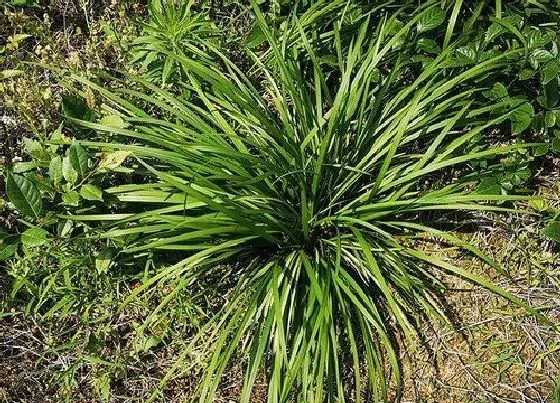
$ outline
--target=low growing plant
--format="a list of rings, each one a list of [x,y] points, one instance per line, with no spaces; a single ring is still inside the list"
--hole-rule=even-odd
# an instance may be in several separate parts
[[[216,41],[219,32],[217,28],[204,13],[192,10],[194,1],[191,0],[187,2],[172,0],[150,0],[148,4],[149,18],[147,22],[138,22],[142,29],[142,33],[132,44],[132,64],[142,64],[147,71],[147,77],[150,81],[167,83],[174,75],[176,80],[183,78],[180,64],[172,56],[174,52],[186,53],[193,57],[206,58],[205,48]]]

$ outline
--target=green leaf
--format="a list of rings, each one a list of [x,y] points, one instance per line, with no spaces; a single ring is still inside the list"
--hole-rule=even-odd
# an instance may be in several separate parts
[[[547,127],[550,128],[554,127],[556,124],[556,118],[557,120],[556,112],[554,111],[547,111],[545,115],[545,122]]]
[[[0,73],[0,80],[16,77],[23,75],[24,71],[20,70],[1,70]]]
[[[55,157],[51,159],[49,166],[49,176],[54,185],[58,185],[61,181],[63,177],[63,165],[62,158],[59,156],[55,156]]]
[[[19,162],[14,165],[13,168],[12,172],[15,174],[19,174],[29,172],[36,168],[37,168],[38,164],[35,162]]]
[[[513,134],[519,134],[528,128],[531,122],[534,115],[534,110],[532,106],[527,101],[520,106],[514,110],[510,118],[511,120],[511,126]]]
[[[62,195],[62,199],[65,204],[73,206],[79,206],[80,196],[78,192],[74,190],[71,191],[67,192]]]
[[[506,28],[500,24],[496,22],[495,22],[490,25],[490,26],[487,31],[485,36],[485,40],[487,43],[492,42],[495,38],[504,33],[508,31],[507,30]]]
[[[504,84],[500,83],[495,83],[491,89],[483,92],[483,95],[487,98],[493,100],[501,100],[507,97],[508,97],[508,91]]]
[[[556,137],[552,142],[552,151],[556,153],[560,153],[560,138],[558,137]]]
[[[266,37],[263,32],[259,25],[260,24],[254,24],[254,25],[249,34],[246,41],[246,47],[249,49],[253,49],[262,44],[266,42]]]
[[[78,178],[78,173],[73,167],[70,161],[70,160],[69,156],[67,156],[62,159],[62,173],[64,178],[68,183],[73,184],[77,182]]]
[[[79,178],[84,178],[89,169],[89,159],[87,153],[83,147],[78,142],[74,141],[70,147],[68,153],[69,160],[72,166],[77,173]]]
[[[438,8],[432,8],[423,13],[422,17],[418,21],[417,28],[417,32],[420,33],[426,32],[433,29],[437,27],[443,23],[445,19],[445,15],[444,11]]]
[[[110,249],[104,249],[99,252],[99,253],[96,258],[96,259],[95,263],[98,274],[107,273],[107,271],[110,266],[112,258],[112,254]]]
[[[560,243],[560,221],[555,220],[551,220],[548,224],[543,233],[546,237],[551,239],[559,243]]]
[[[545,63],[555,58],[554,57],[549,51],[548,51],[544,49],[535,49],[537,50],[533,51],[529,57],[529,61],[531,65],[534,69],[537,69],[540,65]]]
[[[441,49],[437,42],[432,39],[424,38],[422,38],[417,41],[417,50],[432,54],[439,54],[441,51]]]
[[[9,199],[19,211],[25,215],[33,218],[37,218],[41,216],[43,208],[43,205],[40,193],[33,182],[23,176],[19,175],[7,174],[6,192]]]
[[[487,178],[483,179],[477,187],[476,193],[481,194],[494,194],[498,195],[502,193],[502,187],[500,181],[495,177]]]
[[[556,60],[552,60],[545,65],[541,72],[541,81],[544,85],[545,84],[549,83],[552,79],[558,78],[560,71],[560,63]]]
[[[477,54],[475,50],[468,46],[464,46],[459,48],[456,50],[456,62],[460,63],[460,65],[464,65],[475,64],[477,61]]]
[[[26,247],[37,247],[42,245],[46,243],[47,241],[48,232],[42,228],[38,227],[34,227],[28,229],[22,233],[21,238],[22,244]]]
[[[535,70],[529,69],[523,69],[519,74],[519,79],[522,80],[526,80],[531,78],[535,76],[536,73]]]
[[[127,151],[117,151],[107,154],[102,154],[101,159],[97,168],[99,170],[110,170],[114,169],[118,167],[125,161],[127,157],[131,155],[131,152]]]
[[[4,261],[14,255],[17,250],[18,244],[16,243],[7,243],[9,244],[4,243],[0,243],[0,261]]]
[[[93,117],[93,111],[88,107],[85,99],[81,97],[72,95],[62,95],[62,102],[63,112],[65,116],[74,119],[89,121],[91,121]]]
[[[544,106],[549,109],[555,108],[560,100],[560,88],[558,80],[552,80],[547,83],[543,85],[544,94],[539,97],[539,102]]]
[[[102,190],[97,187],[91,184],[85,184],[80,190],[80,195],[81,195],[83,199],[93,201],[101,201],[103,200],[102,195]]]
[[[537,157],[545,155],[548,153],[549,147],[547,144],[542,144],[534,148],[533,155]]]
[[[118,115],[110,115],[104,117],[100,120],[100,124],[105,126],[118,128],[122,129],[127,127],[126,122]]]
[[[36,0],[10,0],[10,4],[14,6],[31,6],[35,4],[36,2]]]
[[[541,198],[530,199],[529,204],[530,206],[537,211],[542,212],[548,210],[549,206],[546,200],[542,198]]]

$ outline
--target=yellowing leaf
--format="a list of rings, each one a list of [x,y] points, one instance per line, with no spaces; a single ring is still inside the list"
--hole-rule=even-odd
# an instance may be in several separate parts
[[[124,128],[126,127],[126,123],[120,116],[116,115],[111,115],[103,117],[100,121],[100,124],[106,126],[118,128]]]
[[[101,160],[98,166],[98,170],[109,170],[114,169],[121,165],[131,153],[127,151],[117,151],[107,154],[101,154]]]

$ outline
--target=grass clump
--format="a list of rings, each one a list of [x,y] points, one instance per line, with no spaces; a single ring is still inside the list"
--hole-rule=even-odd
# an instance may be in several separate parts
[[[88,84],[105,95],[122,124],[115,126],[76,120],[83,128],[117,134],[128,141],[107,143],[81,142],[86,147],[127,152],[136,159],[135,172],[150,180],[105,189],[107,193],[127,203],[127,209],[114,216],[87,214],[71,216],[75,220],[116,220],[102,236],[109,239],[126,239],[124,252],[138,256],[161,252],[187,256],[175,264],[159,269],[134,290],[127,302],[168,282],[172,290],[150,314],[155,319],[183,290],[228,266],[232,286],[226,303],[191,343],[208,352],[198,393],[201,401],[213,401],[222,375],[237,353],[246,358],[245,378],[241,401],[248,403],[257,375],[264,369],[268,383],[268,401],[275,402],[293,399],[312,402],[349,400],[348,386],[353,385],[355,398],[360,402],[368,392],[375,401],[401,396],[402,378],[399,350],[408,342],[422,337],[421,323],[439,319],[452,323],[443,294],[442,272],[460,277],[496,293],[535,314],[531,308],[508,292],[424,249],[423,240],[434,235],[497,267],[489,257],[427,218],[426,212],[471,211],[510,212],[504,203],[528,198],[473,191],[473,187],[503,155],[532,146],[520,143],[487,146],[480,136],[485,130],[519,116],[526,103],[515,97],[480,104],[473,95],[486,89],[479,82],[497,75],[524,52],[520,49],[507,50],[478,64],[458,69],[450,61],[456,45],[451,43],[412,78],[406,62],[397,59],[389,73],[377,70],[394,45],[405,38],[410,30],[434,17],[435,4],[413,15],[408,23],[391,33],[390,19],[382,18],[372,38],[365,22],[353,38],[348,52],[344,54],[336,28],[333,39],[337,51],[338,70],[326,72],[297,19],[292,24],[301,33],[296,46],[276,39],[257,6],[256,19],[274,57],[267,65],[253,55],[262,81],[261,88],[216,49],[220,63],[193,59],[180,52],[166,54],[184,70],[188,80],[180,85],[191,96],[179,98],[143,80],[127,77],[147,88],[142,92],[127,89],[112,93],[93,83]],[[165,119],[134,106],[134,99],[162,112]],[[88,83],[74,75],[76,82]]]
[[[430,385],[408,378],[403,356],[419,345],[429,348],[432,334],[441,324],[457,326],[463,298],[448,289],[466,280],[479,289],[478,298],[517,306],[513,322],[530,312],[541,337],[528,345],[545,346],[554,330],[533,306],[545,305],[505,279],[498,252],[488,256],[458,232],[494,217],[519,214],[518,202],[529,201],[530,211],[557,215],[556,204],[533,196],[526,186],[538,159],[555,147],[556,103],[556,39],[549,22],[556,14],[544,14],[538,5],[496,7],[499,2],[428,1],[424,5],[335,1],[304,2],[293,8],[274,3],[247,8],[227,3],[241,14],[223,16],[215,25],[248,33],[247,41],[218,32],[200,9],[216,14],[216,4],[163,1],[150,2],[142,36],[131,45],[132,64],[143,62],[148,73],[138,77],[132,68],[114,74],[62,73],[59,87],[66,122],[51,134],[25,139],[26,162],[4,168],[8,201],[1,204],[15,214],[8,232],[1,232],[0,258],[8,266],[3,313],[16,306],[26,312],[3,314],[18,330],[29,316],[47,328],[45,339],[10,335],[0,343],[30,350],[36,339],[45,381],[53,382],[57,397],[109,400],[120,395],[141,400],[185,397],[210,402],[231,394],[241,401],[390,401],[402,397],[411,384],[430,389]],[[507,375],[518,351],[496,365],[500,378]],[[538,295],[547,295],[550,272],[543,273]],[[538,258],[553,265],[556,255],[541,253]],[[537,363],[557,352],[553,347],[539,356]],[[82,97],[66,94],[83,88]],[[487,354],[502,347],[498,340]],[[505,254],[511,245],[499,244]]]
[[[208,57],[205,51],[206,45],[215,42],[218,36],[217,28],[204,13],[192,10],[194,1],[182,2],[177,2],[161,0],[148,1],[149,18],[147,22],[139,22],[142,29],[142,34],[132,42],[131,53],[133,57],[131,64],[141,64],[148,73],[146,77],[153,81],[165,83],[171,79],[178,80],[182,79],[180,68],[173,56],[166,54],[179,52],[202,58]]]

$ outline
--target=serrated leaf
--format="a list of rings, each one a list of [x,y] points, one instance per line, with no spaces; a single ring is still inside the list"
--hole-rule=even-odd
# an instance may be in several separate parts
[[[35,159],[41,161],[48,161],[50,158],[50,154],[45,149],[41,143],[30,138],[24,137],[23,140],[25,151]]]
[[[392,17],[391,17],[387,24],[386,29],[386,33],[391,36],[395,35],[404,27],[404,23],[394,16]]]
[[[59,156],[55,156],[55,157],[51,159],[49,166],[49,176],[54,185],[58,185],[61,181],[63,177],[63,167],[62,158]]]
[[[74,190],[67,192],[62,195],[62,199],[64,203],[73,206],[78,206],[80,198],[80,196],[78,192]]]
[[[463,46],[465,47],[461,47],[456,50],[456,54],[457,60],[464,64],[473,64],[477,62],[477,55],[475,50],[467,46]]]
[[[510,118],[511,122],[512,134],[518,134],[522,132],[528,128],[534,115],[534,109],[527,101],[520,106],[514,110]]]
[[[73,167],[68,156],[67,156],[63,158],[62,163],[62,171],[64,179],[69,183],[72,184],[76,183],[78,179],[78,173]]]
[[[527,44],[530,49],[534,49],[538,47],[542,48],[546,45],[552,40],[552,36],[540,30],[530,30],[527,34]]]
[[[131,155],[131,153],[127,151],[117,151],[107,154],[102,154],[100,162],[98,166],[98,170],[107,170],[114,169],[118,167],[125,161],[127,157]]]
[[[420,33],[426,32],[433,29],[437,27],[443,23],[445,18],[445,13],[441,9],[437,8],[433,8],[423,13],[418,22],[417,27],[417,32]]]
[[[37,218],[41,216],[43,208],[43,205],[40,193],[35,184],[24,176],[9,174],[7,175],[6,192],[9,199],[19,211],[25,215],[33,218]]]
[[[73,142],[69,149],[68,154],[69,160],[72,166],[78,174],[78,178],[83,178],[89,170],[89,159],[87,153],[84,148],[77,142]]]
[[[46,243],[47,241],[48,232],[42,228],[38,227],[34,227],[28,229],[22,233],[21,237],[21,241],[24,246],[29,247],[35,247],[40,246]]]
[[[93,201],[101,201],[103,200],[102,195],[102,191],[97,186],[90,184],[85,184],[80,190],[80,195],[81,195],[83,199]]]
[[[548,153],[549,148],[547,144],[543,144],[534,148],[533,155],[537,157],[545,155]]]

